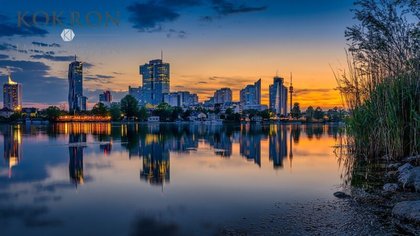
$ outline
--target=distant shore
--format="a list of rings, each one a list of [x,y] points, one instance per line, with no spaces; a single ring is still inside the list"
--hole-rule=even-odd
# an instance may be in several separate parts
[[[152,122],[144,121],[70,121],[72,122],[66,121],[55,121],[41,120],[31,121],[32,122],[24,121],[0,121],[0,124],[18,124],[41,125],[51,124],[66,123],[84,123],[88,124],[93,123],[99,123],[122,124],[195,124],[214,125],[237,124],[256,124],[254,125],[261,124],[300,124],[304,125],[309,124],[343,124],[346,122],[341,121],[337,122],[327,121],[313,121],[309,122],[295,121],[273,121],[251,122],[244,122],[224,121],[219,123],[215,123],[203,121],[156,121]]]

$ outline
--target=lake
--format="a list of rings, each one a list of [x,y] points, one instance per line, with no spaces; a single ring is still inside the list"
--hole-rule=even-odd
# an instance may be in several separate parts
[[[334,147],[344,137],[338,125],[243,125],[143,124],[116,125],[96,123],[61,123],[43,126],[0,125],[1,151],[3,155],[0,168],[0,215],[1,235],[170,235],[174,233],[185,235],[213,235],[226,225],[240,225],[243,218],[249,221],[269,213],[276,202],[308,202],[314,199],[332,199],[335,191],[340,188],[342,169],[334,152]]]

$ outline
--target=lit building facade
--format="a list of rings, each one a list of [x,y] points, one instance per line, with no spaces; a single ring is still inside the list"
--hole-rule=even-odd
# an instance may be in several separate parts
[[[163,63],[163,60],[159,59],[155,60],[152,60],[148,63],[144,65],[140,66],[140,73],[142,76],[142,82],[141,97],[140,101],[142,105],[146,104],[157,105],[164,101],[164,94],[170,92],[170,67],[169,63]]]
[[[221,88],[223,89],[216,90],[216,92],[214,94],[214,103],[217,104],[223,104],[232,102],[232,90],[229,88]]]
[[[261,79],[260,79],[252,85],[248,85],[243,89],[240,92],[240,103],[243,111],[244,110],[254,109],[257,110],[261,110],[263,106],[261,106]]]
[[[69,90],[68,99],[69,109],[70,113],[73,113],[82,111],[86,111],[86,105],[87,99],[83,94],[83,66],[82,62],[76,60],[76,57],[74,62],[70,63],[69,68],[68,74]]]
[[[270,109],[276,113],[278,115],[288,116],[287,115],[288,110],[287,108],[288,94],[288,90],[286,86],[284,84],[284,79],[276,76],[273,80],[273,84],[269,86],[269,103]]]
[[[20,111],[22,108],[22,85],[13,81],[12,81],[10,73],[8,76],[8,82],[3,85],[3,101],[4,107],[13,111]]]

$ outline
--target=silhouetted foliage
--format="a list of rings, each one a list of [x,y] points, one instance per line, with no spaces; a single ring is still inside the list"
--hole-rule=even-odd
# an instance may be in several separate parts
[[[128,118],[130,118],[135,117],[138,113],[138,103],[137,99],[130,95],[126,95],[121,101],[120,104],[120,108],[122,113]]]

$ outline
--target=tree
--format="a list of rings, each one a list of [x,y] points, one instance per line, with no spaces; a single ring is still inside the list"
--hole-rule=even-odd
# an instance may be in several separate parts
[[[328,117],[330,121],[336,122],[341,121],[343,117],[342,114],[341,110],[340,110],[336,107],[332,108],[334,109],[329,109],[327,115],[328,113]]]
[[[171,116],[172,121],[174,121],[178,119],[182,116],[183,111],[181,107],[176,107],[172,109],[172,118]]]
[[[148,117],[148,113],[146,107],[143,106],[139,109],[138,114],[137,116],[140,121],[146,121]]]
[[[130,95],[126,95],[121,101],[121,108],[120,106],[121,111],[127,118],[131,118],[137,115],[138,113],[138,103],[137,99]]]
[[[317,107],[314,112],[313,114],[313,118],[318,120],[323,119],[324,115],[324,114],[323,110],[319,107]]]
[[[309,106],[306,111],[305,117],[307,121],[312,121],[312,120],[314,117],[314,108],[311,106]]]
[[[191,109],[187,109],[184,113],[183,111],[182,117],[184,120],[188,120],[188,119],[191,115],[192,114],[192,110]]]
[[[110,108],[110,112],[111,118],[113,121],[119,121],[121,118],[121,113],[122,115],[121,111],[120,106],[116,104],[112,104]]]
[[[62,113],[60,109],[61,108],[59,108],[55,106],[50,106],[43,111],[43,112],[48,120],[53,121],[57,119]]]
[[[168,121],[172,119],[173,111],[172,107],[167,103],[162,103],[157,106],[157,108],[153,111],[154,115],[159,116],[161,121]]]
[[[108,109],[103,103],[99,102],[100,103],[95,104],[91,111],[91,112],[93,115],[102,116],[107,116],[109,115],[109,111]]]
[[[292,118],[297,119],[299,119],[301,116],[300,104],[298,103],[294,103],[294,105],[291,111],[291,114]]]
[[[263,111],[259,111],[257,114],[263,118],[263,120],[268,120],[270,119],[270,115],[271,115],[269,110],[267,109]]]

